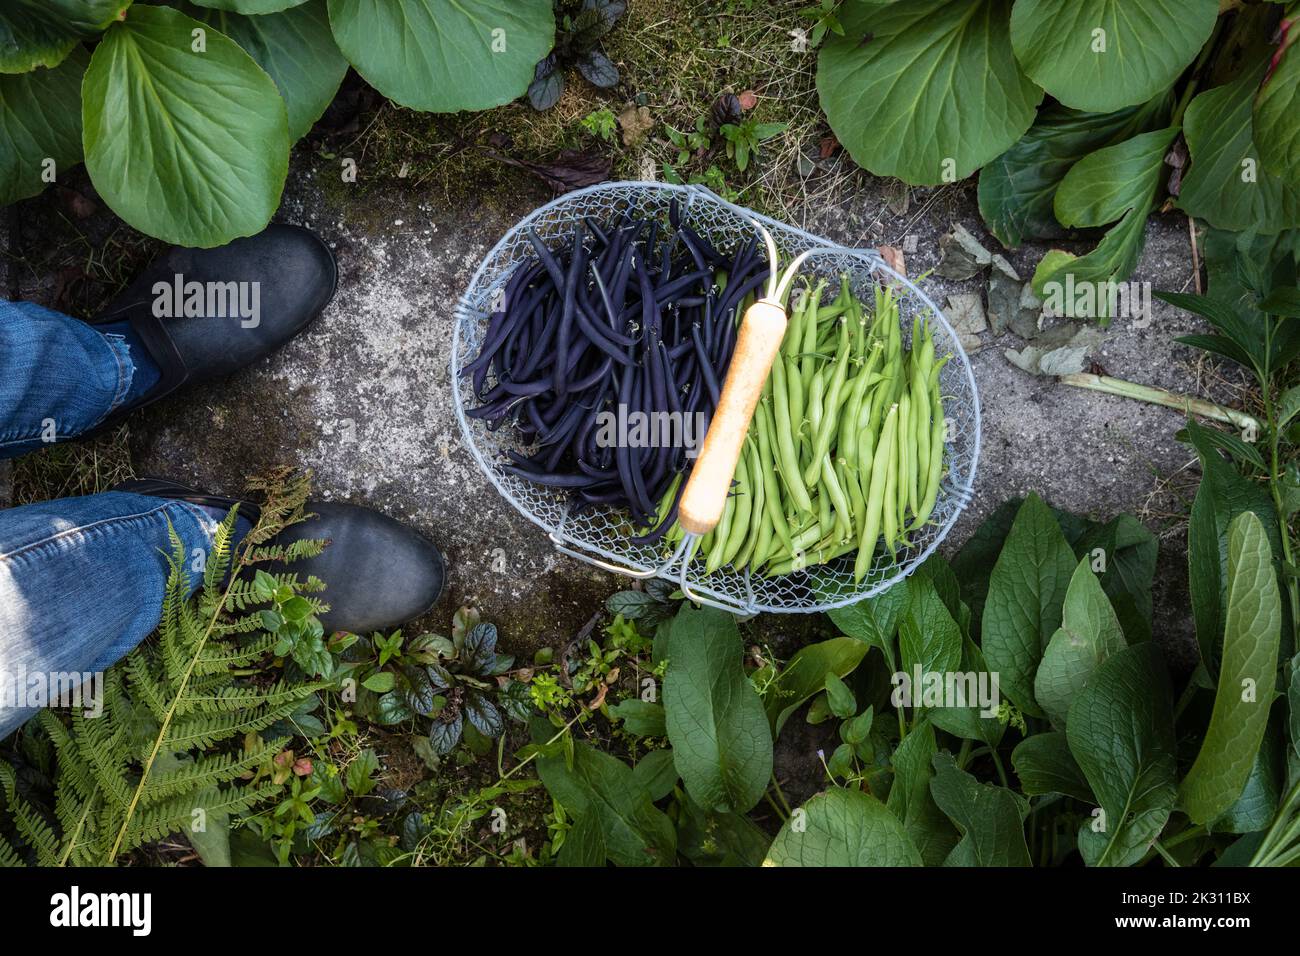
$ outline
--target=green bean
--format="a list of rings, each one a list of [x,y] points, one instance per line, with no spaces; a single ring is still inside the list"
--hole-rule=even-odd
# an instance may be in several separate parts
[[[831,367],[830,379],[825,394],[821,421],[816,430],[810,463],[804,474],[805,483],[810,484],[815,481],[818,472],[823,470],[822,461],[829,451],[832,439],[837,432],[839,404],[847,372],[851,359],[849,349],[850,344],[847,322],[839,321],[839,343],[836,357]]]
[[[891,407],[885,418],[879,443],[875,450],[862,525],[862,535],[859,541],[859,552],[855,564],[854,574],[855,582],[860,582],[870,568],[874,556],[875,546],[882,526],[887,494],[887,476],[895,449],[894,435],[896,431],[898,409],[896,405]]]
[[[797,454],[807,433],[805,427],[805,384],[802,380],[799,364],[794,358],[783,358],[778,357],[778,361],[783,362],[785,366],[790,418],[796,432],[791,438]]]
[[[910,466],[912,439],[910,409],[910,397],[905,390],[899,399],[899,417],[897,439],[898,448],[897,477],[895,490],[896,498],[896,513],[900,520],[907,508],[908,488],[908,470]]]
[[[840,486],[846,494],[854,520],[852,531],[856,531],[856,523],[861,517],[865,510],[865,498],[861,488],[861,483],[857,478],[856,471],[841,458],[835,464],[836,473]]]
[[[885,478],[884,499],[882,507],[882,530],[886,546],[890,552],[894,554],[898,535],[899,518],[901,509],[898,504],[897,491],[899,484],[899,470],[898,465],[902,433],[901,417],[896,423],[895,431],[886,450],[889,457],[885,466]],[[880,454],[879,447],[876,454]]]
[[[719,522],[712,532],[714,538],[706,553],[706,573],[711,574],[720,568],[723,563],[723,559],[735,510],[732,496],[735,492],[730,492]]]
[[[936,415],[931,426],[929,468],[926,480],[926,493],[912,525],[913,530],[923,526],[929,519],[934,509],[942,480],[944,452],[947,435],[947,421],[941,416],[940,396],[937,386],[932,395],[934,407],[940,410],[940,414]]]
[[[820,280],[809,294],[808,308],[803,325],[803,340],[801,348],[801,375],[805,383],[810,382],[815,370],[815,354],[817,350],[818,320],[818,308],[820,297],[825,286],[825,280]]]
[[[768,576],[778,576],[792,573],[804,569],[813,564],[824,564],[854,550],[856,546],[855,541],[845,544],[831,545],[824,548],[814,548],[800,554],[775,565],[766,572]]]
[[[803,482],[793,444],[789,408],[789,401],[782,363],[773,363],[773,390],[775,401],[775,439],[778,469],[790,495],[800,512],[812,512],[812,506],[808,491]]]
[[[765,485],[764,504],[775,535],[784,546],[791,547],[792,534],[783,510],[776,474],[773,435],[772,409],[765,403],[760,403],[757,411],[760,458],[763,464],[762,477]]]
[[[817,370],[808,383],[806,408],[809,422],[814,430],[819,429],[821,424],[826,383],[826,369],[824,367]]]
[[[736,471],[737,488],[734,496],[728,502],[728,506],[732,511],[726,542],[722,552],[722,564],[731,565],[743,546],[749,530],[750,518],[754,502],[753,485],[754,477],[751,473],[750,461],[742,446],[742,453],[738,461]]]
[[[853,523],[853,513],[850,508],[846,494],[841,486],[829,455],[823,455],[821,467],[821,477],[835,515],[836,531],[844,539],[851,535]]]

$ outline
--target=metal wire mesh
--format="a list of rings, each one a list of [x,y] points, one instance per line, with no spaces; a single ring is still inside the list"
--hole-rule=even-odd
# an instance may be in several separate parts
[[[487,255],[457,306],[452,363],[455,408],[464,438],[477,463],[507,501],[546,532],[559,550],[604,568],[637,577],[658,577],[678,582],[697,599],[738,613],[822,611],[852,603],[880,592],[912,572],[940,544],[971,497],[980,443],[979,399],[967,357],[946,318],[925,293],[888,267],[876,251],[847,249],[727,202],[703,187],[619,181],[568,193],[526,216]],[[862,582],[853,582],[853,556],[776,578],[725,567],[706,575],[702,559],[686,562],[683,548],[634,544],[631,519],[624,511],[605,508],[573,512],[567,496],[503,472],[504,448],[527,451],[507,427],[492,432],[483,421],[466,417],[465,411],[475,403],[470,383],[460,372],[480,350],[494,294],[501,290],[516,267],[534,256],[525,231],[531,227],[552,246],[564,242],[578,216],[607,222],[626,213],[668,224],[668,211],[674,198],[682,203],[682,219],[720,248],[729,248],[755,234],[749,219],[756,219],[772,232],[784,262],[806,250],[815,250],[800,274],[814,273],[833,278],[847,271],[855,292],[869,302],[878,283],[896,287],[905,342],[915,316],[929,317],[937,355],[953,354],[941,373],[941,390],[948,423],[946,453],[947,470],[930,523],[915,533],[910,546],[894,555],[880,553]]]

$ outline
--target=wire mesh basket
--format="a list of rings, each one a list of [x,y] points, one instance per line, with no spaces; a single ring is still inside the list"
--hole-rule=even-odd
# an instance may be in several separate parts
[[[465,441],[479,466],[507,501],[546,532],[557,550],[609,571],[638,578],[662,578],[678,584],[691,599],[739,614],[813,612],[843,606],[876,594],[908,575],[940,545],[971,497],[980,444],[980,404],[969,361],[948,321],[927,294],[890,268],[875,250],[845,248],[729,203],[701,186],[618,181],[571,192],[541,207],[519,222],[486,256],[456,308],[451,372],[456,412]],[[490,431],[486,423],[464,414],[475,402],[469,378],[460,374],[481,349],[493,302],[517,267],[536,257],[526,234],[531,227],[551,247],[567,240],[578,217],[609,221],[626,213],[667,224],[674,199],[681,203],[681,219],[720,248],[753,238],[755,219],[772,233],[783,262],[812,249],[800,274],[835,278],[846,272],[855,294],[869,301],[879,283],[896,287],[904,341],[909,340],[913,317],[929,317],[937,355],[953,354],[941,372],[940,385],[948,425],[945,450],[946,472],[930,522],[914,534],[910,546],[893,555],[880,551],[863,580],[853,582],[854,555],[778,577],[723,567],[708,575],[701,560],[693,560],[684,544],[669,552],[663,543],[636,544],[628,513],[610,508],[573,509],[567,495],[503,471],[506,449],[528,452],[509,428]]]

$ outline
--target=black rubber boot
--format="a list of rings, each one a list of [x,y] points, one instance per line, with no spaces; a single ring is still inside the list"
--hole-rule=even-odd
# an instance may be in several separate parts
[[[273,224],[261,233],[212,249],[173,248],[150,266],[89,325],[129,322],[162,373],[159,381],[147,394],[114,412],[101,428],[116,424],[123,416],[182,388],[223,377],[270,354],[305,328],[330,302],[337,284],[337,268],[329,247],[312,232],[297,226]],[[199,305],[191,293],[195,288],[204,291],[199,315],[186,315],[186,304]]]
[[[371,509],[346,503],[310,502],[306,509],[315,516],[282,532],[285,542],[308,538],[325,539],[331,543],[320,556],[296,562],[286,569],[305,577],[314,574],[328,586],[322,597],[332,608],[321,619],[327,632],[344,631],[361,634],[392,629],[429,611],[440,597],[445,580],[445,564],[442,554],[430,541],[400,522]],[[166,479],[142,479],[121,484],[112,490],[185,501],[226,512],[238,502],[241,515],[255,523],[260,510],[254,505],[223,497],[208,495]]]

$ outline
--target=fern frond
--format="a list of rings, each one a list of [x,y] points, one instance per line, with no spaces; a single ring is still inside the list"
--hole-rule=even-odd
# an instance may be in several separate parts
[[[131,755],[123,728],[114,721],[86,718],[74,712],[72,716],[72,736],[83,765],[89,767],[96,784],[108,799],[123,810],[128,806],[132,789],[126,772]]]
[[[142,648],[138,648],[127,657],[125,667],[135,697],[144,703],[155,720],[161,723],[164,718],[167,707],[168,692],[152,666],[152,655]]]
[[[238,580],[231,586],[226,605],[228,611],[235,613],[242,613],[265,603],[258,597],[252,580]],[[276,587],[291,587],[296,593],[305,594],[320,593],[326,589],[325,583],[315,576],[310,574],[304,581],[298,573],[284,571],[268,572],[269,576],[274,580]]]
[[[263,629],[260,620],[254,616],[248,616],[231,621],[221,623],[215,626],[213,634],[217,639],[235,638],[256,632]]]
[[[274,563],[289,564],[302,560],[319,556],[329,544],[326,539],[300,539],[286,545],[281,544],[251,547],[246,558],[252,563]]]
[[[98,790],[93,771],[89,765],[78,759],[77,746],[68,730],[57,716],[51,711],[47,709],[38,712],[36,719],[54,744],[56,756],[60,770],[60,795],[65,789],[74,791],[82,800],[88,799]]]
[[[199,657],[195,673],[222,673],[238,668],[248,667],[260,661],[270,653],[277,640],[273,634],[264,634],[250,640],[239,643],[233,641],[211,642],[205,646]]]
[[[257,787],[248,786],[226,788],[213,793],[173,798],[136,814],[126,831],[122,849],[130,849],[150,841],[161,839],[173,833],[188,831],[196,817],[196,811],[201,810],[209,817],[215,814],[238,815],[280,792],[280,786],[268,783]]]
[[[0,760],[0,793],[3,793],[6,803],[12,802],[16,794],[17,779],[13,768],[6,762]]]
[[[204,595],[217,599],[221,592],[221,586],[229,572],[232,555],[231,544],[238,515],[238,505],[235,505],[213,533],[213,541],[206,561],[203,585]]]
[[[7,868],[15,868],[24,867],[25,864],[18,852],[7,842],[3,836],[0,836],[0,869]]]
[[[24,799],[15,794],[15,798],[9,801],[9,808],[18,834],[35,852],[38,865],[47,867],[57,865],[60,856],[61,842],[50,825],[35,808]]]
[[[304,694],[275,708],[215,714],[199,714],[173,721],[166,743],[177,750],[204,749],[219,741],[265,729],[276,721],[291,714],[308,694]]]
[[[144,790],[146,800],[155,803],[182,794],[191,794],[212,789],[218,785],[232,783],[248,771],[257,769],[276,755],[287,741],[283,738],[264,742],[252,750],[199,758],[176,769],[152,774]]]
[[[304,692],[305,685],[290,685],[279,683],[269,688],[246,685],[224,687],[212,693],[202,694],[198,693],[188,694],[178,706],[177,714],[209,713],[239,711],[245,711],[258,706],[276,708],[284,704],[295,706],[310,694]]]

